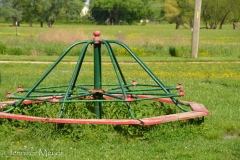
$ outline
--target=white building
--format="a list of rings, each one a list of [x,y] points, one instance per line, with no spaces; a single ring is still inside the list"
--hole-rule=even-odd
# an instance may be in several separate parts
[[[90,0],[86,0],[85,4],[81,12],[80,16],[82,17],[87,15],[89,11]]]

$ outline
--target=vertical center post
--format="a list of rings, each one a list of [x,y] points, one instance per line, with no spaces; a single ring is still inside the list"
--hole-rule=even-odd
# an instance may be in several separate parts
[[[94,98],[95,100],[100,99],[102,99],[102,93],[100,92],[102,89],[102,80],[101,57],[101,43],[99,42],[100,38],[100,31],[94,31],[94,33],[93,33],[95,37],[94,38],[94,71],[94,89],[95,93],[94,94]],[[97,118],[101,119],[102,117],[102,106],[101,102],[94,102],[94,111],[97,116]]]

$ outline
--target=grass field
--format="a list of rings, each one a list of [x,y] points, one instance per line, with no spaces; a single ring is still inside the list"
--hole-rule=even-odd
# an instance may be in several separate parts
[[[81,128],[74,125],[61,131],[53,124],[31,123],[19,123],[15,121],[10,122],[2,121],[2,125],[1,136],[5,138],[0,144],[1,150],[4,154],[1,156],[13,159],[45,159],[45,150],[56,153],[60,151],[59,155],[54,155],[55,159],[66,159],[73,156],[75,160],[81,157],[84,159],[113,159],[116,155],[118,159],[138,159],[143,156],[146,159],[206,159],[238,159],[240,155],[239,137],[240,133],[239,112],[240,112],[238,94],[240,78],[238,74],[240,70],[238,63],[179,63],[177,62],[168,64],[150,64],[148,65],[166,84],[173,85],[180,81],[183,83],[186,95],[181,99],[203,103],[212,114],[205,118],[205,122],[200,125],[191,124],[190,122],[173,122],[152,127],[140,128],[134,133],[124,131],[120,132],[110,127],[98,126],[93,127],[88,126]],[[25,87],[30,87],[47,68],[50,64],[0,64],[2,81],[1,86],[1,94],[2,100],[6,100],[4,93],[8,91],[15,91],[17,86],[20,84]],[[65,64],[59,67],[65,70],[70,70],[73,66]],[[130,72],[135,69],[134,65],[124,65]],[[89,74],[92,74],[91,65],[87,64],[86,68],[90,69]],[[57,81],[58,77],[54,76],[51,81]],[[137,72],[130,74],[134,77],[137,77]],[[36,155],[18,155],[21,154],[29,154],[31,153]],[[19,153],[12,154],[14,151]],[[48,158],[53,156],[49,154]]]
[[[190,121],[172,122],[149,127],[88,125],[72,125],[58,126],[54,124],[44,123],[0,120],[1,125],[0,158],[5,159],[76,159],[127,159],[131,160],[146,159],[205,159],[234,159],[240,159],[240,107],[239,103],[240,73],[239,51],[240,45],[239,30],[231,30],[230,26],[224,26],[224,30],[201,30],[199,58],[195,59],[188,58],[188,53],[183,51],[190,51],[191,40],[191,31],[186,29],[174,30],[174,25],[118,26],[101,26],[57,25],[52,28],[42,28],[35,26],[31,28],[24,25],[18,29],[19,35],[15,36],[15,28],[1,23],[0,28],[1,43],[5,45],[8,49],[15,45],[19,47],[23,46],[23,50],[28,47],[28,51],[37,50],[38,55],[19,55],[1,54],[0,60],[29,61],[40,61],[53,62],[58,56],[56,55],[48,56],[43,52],[39,52],[35,45],[40,48],[49,45],[62,44],[61,48],[54,46],[63,50],[75,40],[92,39],[92,30],[100,29],[104,38],[121,39],[131,47],[137,47],[134,51],[147,52],[155,52],[150,56],[140,55],[142,59],[153,72],[167,85],[175,85],[179,82],[183,83],[185,96],[179,99],[202,103],[211,112],[210,116],[205,117],[205,121],[200,124]],[[18,84],[27,89],[33,85],[51,64],[9,62],[11,63],[0,63],[0,100],[5,102],[7,91],[16,91]],[[74,64],[64,63],[58,66],[51,76],[45,83],[49,85],[67,81],[67,75],[73,70]],[[134,78],[143,83],[149,81],[136,66],[130,63],[126,63],[120,66],[126,71],[129,81]],[[116,80],[109,70],[111,65],[103,63],[104,83]],[[93,77],[93,69],[91,64],[87,63],[83,65],[84,77]],[[181,53],[180,57],[171,57],[167,52],[169,46],[175,46]],[[77,56],[67,56],[64,61],[77,61]],[[133,62],[130,58],[119,56],[120,61]],[[152,50],[148,49],[157,45],[163,46]],[[109,58],[103,55],[103,60],[108,62]],[[90,54],[85,61],[92,61]],[[78,35],[84,36],[82,38],[74,39]],[[143,50],[137,48],[148,48]],[[158,48],[161,53],[157,52]]]
[[[70,44],[82,40],[93,39],[93,30],[101,30],[101,39],[116,39],[122,41],[128,45],[141,56],[146,57],[160,57],[158,59],[172,57],[169,53],[169,48],[175,48],[177,57],[190,57],[191,51],[191,42],[192,30],[183,28],[176,30],[174,29],[174,25],[147,25],[143,26],[139,25],[131,26],[115,26],[75,25],[54,25],[53,28],[41,28],[35,24],[31,29],[27,24],[23,24],[18,29],[18,36],[16,36],[16,28],[5,24],[0,24],[0,34],[1,38],[0,43],[0,54],[3,55],[2,60],[7,55],[18,55],[41,56],[50,55],[52,56],[61,54]],[[213,30],[201,29],[200,33],[199,48],[199,58],[221,57],[230,58],[228,57],[239,58],[240,54],[239,37],[239,29],[233,30],[230,25],[225,25],[222,30]],[[73,53],[70,55],[77,55],[77,53]]]

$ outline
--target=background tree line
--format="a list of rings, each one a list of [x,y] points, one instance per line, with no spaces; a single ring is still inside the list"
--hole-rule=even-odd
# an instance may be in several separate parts
[[[0,0],[0,21],[12,21],[14,26],[20,22],[28,22],[31,27],[33,23],[38,22],[42,27],[45,22],[50,28],[55,21],[71,23],[69,22],[81,22],[85,21],[101,24],[133,24],[140,21],[141,19],[159,23],[167,22],[176,24],[176,29],[178,29],[181,25],[187,28],[192,28],[193,24],[194,6],[194,0],[107,0],[92,0],[89,7],[89,14],[80,17],[81,11],[84,6],[85,0],[12,0]],[[230,23],[239,21],[240,17],[240,0],[202,0],[202,11],[201,15],[202,21],[205,24],[206,28],[212,29],[221,28],[224,23]]]

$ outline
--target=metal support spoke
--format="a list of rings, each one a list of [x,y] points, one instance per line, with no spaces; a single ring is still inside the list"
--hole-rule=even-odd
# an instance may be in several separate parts
[[[76,84],[77,77],[79,73],[83,60],[86,53],[87,48],[90,43],[93,43],[90,41],[88,41],[84,46],[80,55],[78,62],[72,75],[72,78],[71,78],[67,89],[65,94],[64,99],[65,101],[71,94],[71,89],[72,91],[75,86],[75,82]],[[60,113],[59,112],[59,117],[62,117],[63,112],[65,105],[64,101],[61,106]]]

